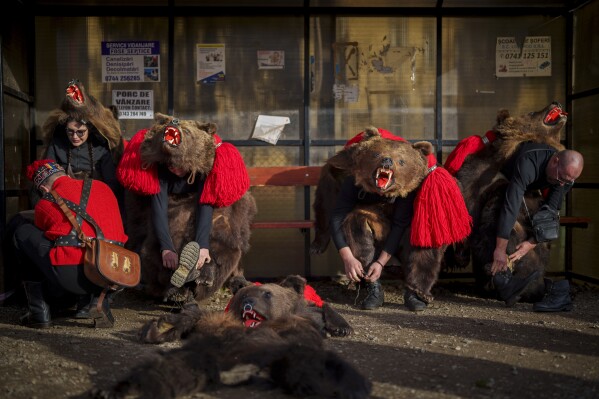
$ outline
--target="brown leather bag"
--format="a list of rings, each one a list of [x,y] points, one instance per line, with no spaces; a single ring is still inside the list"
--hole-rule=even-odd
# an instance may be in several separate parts
[[[95,238],[90,238],[85,242],[86,250],[84,261],[84,272],[87,278],[95,284],[104,287],[113,285],[117,285],[123,287],[134,287],[139,284],[141,274],[140,259],[138,254],[123,247],[106,241]]]
[[[141,274],[141,267],[139,255],[119,245],[104,239],[101,230],[94,220],[85,211],[75,204],[73,207],[75,212],[82,217],[95,228],[97,237],[89,237],[84,234],[80,226],[62,197],[52,189],[51,194],[72,225],[79,239],[84,245],[86,250],[84,258],[84,273],[89,280],[100,287],[116,290],[120,287],[134,287],[140,282]]]

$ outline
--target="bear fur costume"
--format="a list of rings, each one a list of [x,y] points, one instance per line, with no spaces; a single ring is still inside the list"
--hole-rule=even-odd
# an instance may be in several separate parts
[[[42,127],[42,134],[44,138],[44,155],[50,142],[57,134],[66,136],[64,130],[68,119],[71,118],[82,121],[91,122],[96,129],[98,134],[105,140],[110,150],[115,164],[118,164],[124,149],[124,141],[122,137],[120,125],[112,110],[104,106],[93,96],[88,94],[83,84],[79,80],[75,79],[69,82],[65,90],[65,95],[61,103],[60,107],[51,111],[48,116]],[[83,178],[83,176],[74,176],[77,178]]]
[[[441,211],[434,215],[418,211],[418,194],[414,206],[412,224],[404,233],[395,256],[400,260],[407,287],[416,293],[423,300],[430,303],[434,299],[431,290],[437,280],[445,250],[449,244],[465,238],[470,231],[470,220],[456,181],[444,170],[436,165],[436,160],[432,154],[432,143],[424,141],[412,144],[382,129],[370,127],[349,141],[345,148],[329,159],[323,167],[317,187],[313,206],[315,213],[315,237],[311,245],[312,253],[322,253],[330,241],[330,217],[343,179],[351,174],[355,177],[356,183],[366,191],[379,194],[389,198],[404,197],[413,192],[420,193],[427,182],[431,184],[446,185],[440,191],[448,195],[444,199],[454,213]],[[375,205],[359,205],[347,216],[343,227],[347,242],[354,256],[365,266],[370,265],[381,250],[390,229],[390,219],[393,212],[393,202]],[[391,183],[383,192],[377,184],[376,176],[384,158],[393,159]],[[456,216],[446,234],[439,234],[438,222],[451,214]],[[426,192],[432,195],[423,197],[438,199],[431,192]],[[428,178],[437,172],[441,173],[432,179]],[[429,241],[423,244],[422,237]]]
[[[504,163],[517,149],[519,144],[530,141],[551,145],[559,151],[565,149],[560,143],[560,134],[567,121],[567,116],[559,103],[553,102],[543,109],[513,118],[506,109],[498,110],[496,124],[492,129],[494,139],[477,151],[467,156],[460,167],[456,167],[458,180],[469,212],[473,219],[472,232],[466,244],[456,244],[454,258],[447,261],[459,267],[468,266],[471,252],[473,270],[480,293],[486,296],[495,295],[489,270],[492,263],[496,240],[497,216],[507,189],[508,182],[500,172]],[[540,275],[530,283],[522,295],[521,301],[534,302],[542,298],[545,288],[543,279],[545,268],[549,263],[550,243],[541,243],[515,264],[512,272],[515,276],[523,278],[538,270]],[[524,207],[521,207],[519,216],[510,236],[507,250],[509,254],[515,251],[515,246],[533,235],[529,218]],[[524,196],[531,218],[542,204],[543,197],[538,191],[528,191]]]
[[[197,304],[189,304],[178,314],[170,314],[149,322],[142,328],[141,341],[156,343],[173,340],[184,334],[187,341],[182,348],[159,352],[132,370],[129,376],[119,382],[110,391],[93,391],[96,398],[123,398],[168,399],[210,390],[221,385],[236,385],[253,382],[269,388],[277,387],[287,394],[304,397],[309,396],[359,399],[369,397],[371,382],[337,354],[324,348],[323,341],[327,333],[341,337],[352,332],[351,327],[328,303],[321,308],[307,304],[302,292],[307,281],[299,276],[288,276],[283,282],[255,285],[240,278],[231,278],[230,287],[233,293],[228,312],[210,312],[199,308]]]
[[[249,191],[249,178],[241,156],[231,144],[222,142],[216,134],[216,125],[189,120],[176,120],[182,144],[175,147],[167,144],[165,135],[174,121],[174,117],[156,113],[154,125],[149,129],[139,131],[129,142],[117,171],[117,177],[126,189],[126,231],[129,236],[127,247],[139,253],[142,264],[142,285],[144,292],[152,296],[179,302],[205,299],[220,289],[231,275],[242,275],[241,256],[248,251],[251,232],[250,225],[257,211],[255,200]],[[190,171],[197,176],[206,176],[201,202],[214,205],[210,245],[211,262],[207,263],[201,268],[199,277],[180,288],[173,287],[169,282],[173,271],[163,267],[158,240],[153,230],[150,195],[159,190],[156,172],[157,163],[167,163]],[[197,195],[191,194],[169,195],[168,219],[171,237],[179,255],[184,246],[194,238]]]

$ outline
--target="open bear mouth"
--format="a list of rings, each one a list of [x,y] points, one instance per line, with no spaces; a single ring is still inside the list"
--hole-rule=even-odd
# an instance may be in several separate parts
[[[178,128],[170,125],[165,128],[163,136],[163,141],[174,147],[178,146],[181,142],[181,134]]]
[[[66,95],[72,99],[75,102],[80,105],[82,105],[85,101],[84,96],[77,84],[77,83],[73,81],[71,82],[70,82],[66,89]]]
[[[262,323],[265,319],[262,315],[252,309],[251,306],[246,306],[242,313],[242,319],[245,327],[251,328],[256,327]]]
[[[562,109],[561,105],[557,104],[555,104],[557,105],[550,110],[549,110],[545,116],[544,120],[544,124],[549,125],[553,125],[557,124],[560,120],[562,116],[567,116],[568,114]]]
[[[383,168],[378,168],[375,175],[375,182],[378,189],[382,191],[388,189],[392,182],[393,172],[391,169]]]

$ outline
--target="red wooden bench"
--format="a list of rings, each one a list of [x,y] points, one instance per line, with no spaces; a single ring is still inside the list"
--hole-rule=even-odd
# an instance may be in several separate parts
[[[321,166],[284,166],[282,167],[252,167],[248,168],[251,186],[294,186],[298,187],[303,186],[316,186],[320,175]],[[257,221],[251,224],[253,229],[269,229],[292,228],[309,229],[314,227],[314,220],[304,220],[270,221]],[[587,217],[561,216],[560,223],[564,227],[583,228],[587,228],[591,220]]]

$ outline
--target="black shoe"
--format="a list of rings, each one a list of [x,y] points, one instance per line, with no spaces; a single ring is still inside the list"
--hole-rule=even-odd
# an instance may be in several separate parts
[[[506,307],[513,307],[520,299],[522,294],[530,283],[539,276],[539,270],[533,272],[525,278],[516,277],[512,275],[511,271],[507,270],[506,271],[497,273],[493,276],[493,283],[498,293],[501,300],[505,301]]]
[[[90,310],[94,296],[90,294],[86,295],[82,295],[78,297],[77,304],[74,316],[72,316],[76,319],[91,319]]]
[[[543,299],[533,305],[533,311],[540,312],[548,312],[571,311],[573,307],[572,301],[570,295],[570,288],[568,280],[562,280],[551,284],[550,283]]]
[[[367,291],[367,295],[365,299],[361,302],[361,308],[365,310],[372,310],[378,308],[382,306],[384,302],[384,292],[381,284],[379,280],[371,283],[369,282],[365,283]]]
[[[406,289],[404,296],[404,303],[407,308],[412,311],[416,312],[425,310],[428,304],[422,300],[413,290]]]
[[[20,317],[20,324],[32,328],[47,328],[52,325],[51,321],[50,308],[44,298],[43,291],[43,287],[41,282],[31,282],[27,281],[23,283],[28,305],[28,312]]]

